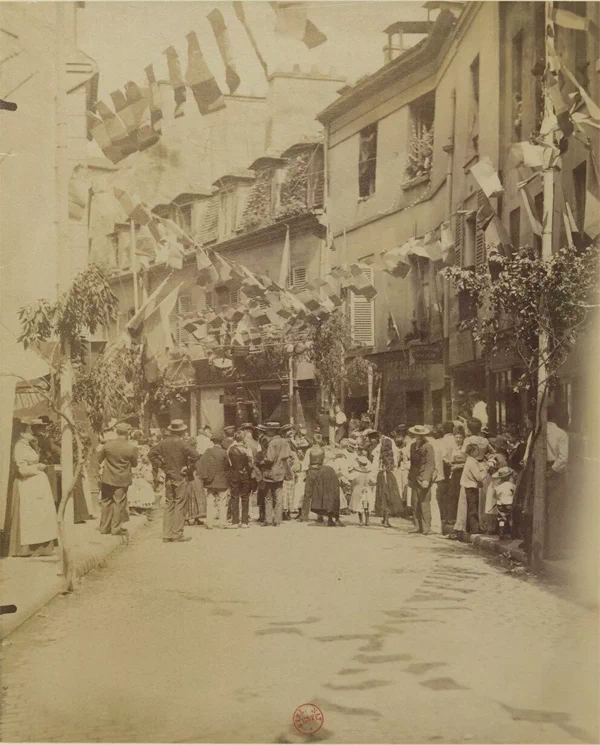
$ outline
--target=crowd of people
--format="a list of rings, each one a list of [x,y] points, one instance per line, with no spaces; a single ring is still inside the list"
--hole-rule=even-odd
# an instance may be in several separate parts
[[[329,442],[329,432],[315,431],[310,438],[305,428],[271,422],[226,427],[215,434],[207,425],[193,438],[182,420],[173,420],[164,432],[155,431],[148,437],[124,423],[111,423],[96,451],[100,469],[101,534],[125,535],[130,511],[153,516],[164,495],[163,540],[168,543],[191,540],[183,534],[185,525],[202,525],[207,529],[249,529],[252,507],[258,508],[257,523],[267,528],[294,519],[303,524],[313,519],[330,527],[344,527],[350,520],[367,527],[375,516],[383,528],[391,528],[391,518],[412,519],[414,533],[435,533],[459,539],[474,533],[498,532],[503,536],[511,532],[511,512],[530,444],[513,424],[493,439],[488,435],[486,406],[479,396],[471,394],[456,420],[434,425],[399,426],[379,432],[369,414],[336,416],[335,436]],[[11,555],[45,555],[56,545],[56,481],[60,450],[44,433],[45,421],[22,422],[14,449],[15,474],[9,533]],[[568,456],[568,438],[549,409],[548,450],[549,493],[561,490]]]

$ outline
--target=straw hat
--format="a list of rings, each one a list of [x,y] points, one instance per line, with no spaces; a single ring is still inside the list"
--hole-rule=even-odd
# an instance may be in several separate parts
[[[502,479],[507,478],[511,476],[513,472],[508,466],[502,467],[492,474],[493,478],[498,479]]]
[[[412,427],[407,431],[412,435],[417,436],[427,436],[431,434],[431,428],[425,425],[416,425]]]
[[[187,430],[187,426],[182,419],[173,419],[167,429],[172,432],[181,432]]]

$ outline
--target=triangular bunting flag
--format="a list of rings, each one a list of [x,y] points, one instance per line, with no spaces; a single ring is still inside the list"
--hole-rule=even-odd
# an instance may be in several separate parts
[[[225,66],[226,80],[231,95],[234,94],[240,84],[240,78],[237,72],[235,62],[232,55],[230,41],[223,15],[219,9],[215,8],[207,16],[213,30],[220,53]]]

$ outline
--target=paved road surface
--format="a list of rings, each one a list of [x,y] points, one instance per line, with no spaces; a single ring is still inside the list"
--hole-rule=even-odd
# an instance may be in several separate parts
[[[18,629],[3,646],[3,741],[307,742],[292,726],[292,714],[298,705],[312,701],[321,707],[326,721],[315,739],[330,742],[469,742],[506,743],[598,742],[597,617],[535,581],[513,577],[468,547],[441,539],[408,535],[406,522],[390,532],[379,527],[335,529],[297,523],[237,532],[187,528],[195,540],[181,545],[162,544],[156,522],[85,581],[76,595],[54,600],[41,614]]]

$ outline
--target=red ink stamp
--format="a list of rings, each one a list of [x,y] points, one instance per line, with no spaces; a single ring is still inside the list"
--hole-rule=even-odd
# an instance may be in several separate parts
[[[314,704],[310,703],[306,703],[298,707],[295,711],[293,717],[293,722],[297,731],[303,734],[314,734],[320,730],[324,721],[324,715],[320,708]]]

